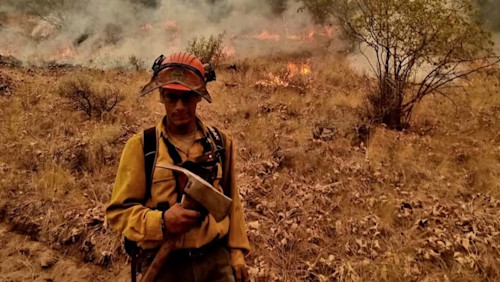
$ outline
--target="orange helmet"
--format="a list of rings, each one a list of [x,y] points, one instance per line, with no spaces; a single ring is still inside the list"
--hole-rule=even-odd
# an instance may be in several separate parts
[[[156,59],[153,65],[154,74],[151,80],[142,90],[142,95],[146,94],[156,89],[161,88],[185,91],[194,91],[204,98],[209,102],[211,102],[211,98],[206,88],[206,83],[211,80],[215,79],[215,73],[213,79],[207,79],[205,67],[197,57],[188,53],[175,53],[166,58],[162,55]]]

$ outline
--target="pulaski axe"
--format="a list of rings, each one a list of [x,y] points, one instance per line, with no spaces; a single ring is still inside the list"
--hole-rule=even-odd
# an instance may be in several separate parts
[[[184,168],[166,163],[162,164],[157,164],[156,167],[170,169],[185,174],[187,177],[187,182],[182,196],[181,205],[187,209],[196,209],[201,205],[219,222],[227,216],[232,203],[231,199],[215,189],[212,185],[199,176]],[[176,241],[179,235],[167,235],[150,266],[145,274],[140,281],[143,282],[153,282],[161,269],[171,251],[174,249]]]

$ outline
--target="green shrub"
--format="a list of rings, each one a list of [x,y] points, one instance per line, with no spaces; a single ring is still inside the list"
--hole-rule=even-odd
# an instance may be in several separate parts
[[[216,36],[212,35],[208,38],[201,36],[195,36],[189,41],[187,46],[186,51],[193,54],[199,58],[203,63],[210,63],[214,65],[218,65],[224,58],[224,53],[223,40],[225,36],[225,33],[222,33]]]

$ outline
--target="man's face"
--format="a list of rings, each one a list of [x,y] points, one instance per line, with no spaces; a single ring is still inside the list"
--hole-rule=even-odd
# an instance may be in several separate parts
[[[201,101],[201,97],[196,92],[188,91],[175,90],[165,89],[161,89],[160,93],[160,97],[162,102],[165,106],[167,116],[168,120],[176,126],[180,126],[187,125],[195,119],[196,115],[196,110],[197,104]]]

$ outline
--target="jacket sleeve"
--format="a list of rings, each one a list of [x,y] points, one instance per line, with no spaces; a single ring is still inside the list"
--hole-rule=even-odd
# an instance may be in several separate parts
[[[146,207],[142,204],[145,196],[146,183],[141,135],[137,134],[128,140],[123,151],[115,181],[110,203],[106,210],[106,214],[107,220],[112,229],[120,232],[130,240],[138,242],[149,240],[163,240],[163,235],[161,225],[161,211],[156,211]]]
[[[245,264],[244,257],[244,253],[250,252],[250,246],[246,232],[246,226],[244,218],[243,209],[235,180],[234,161],[234,152],[233,143],[226,135],[226,156],[225,160],[227,163],[225,170],[224,183],[225,187],[230,187],[230,191],[231,199],[233,200],[229,216],[230,222],[227,245],[230,250],[231,259],[232,265],[238,265]]]

